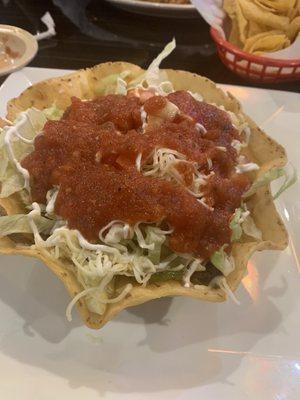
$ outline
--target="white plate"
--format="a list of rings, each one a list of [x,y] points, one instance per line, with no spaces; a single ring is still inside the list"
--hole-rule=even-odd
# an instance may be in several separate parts
[[[169,399],[206,400],[300,400],[300,282],[299,278],[300,186],[296,184],[276,202],[292,236],[289,248],[283,252],[265,252],[255,255],[249,264],[249,273],[236,293],[242,305],[237,306],[230,301],[222,304],[203,303],[187,298],[163,299],[133,308],[125,311],[100,331],[92,331],[82,326],[77,316],[71,324],[65,320],[64,311],[69,299],[62,285],[40,262],[23,257],[0,257],[0,398],[7,400],[80,400],[84,399],[131,400]],[[284,144],[294,165],[300,170],[299,144],[300,99],[298,94],[230,86],[225,86],[244,103],[245,110],[272,136]],[[4,111],[4,103],[32,83],[44,78],[63,74],[61,70],[27,68],[9,77],[0,90],[1,105],[0,114]]]
[[[157,3],[149,1],[131,0],[105,0],[108,2],[124,10],[147,15],[166,17],[171,17],[182,18],[195,17],[199,16],[199,14],[194,6],[190,4],[185,5],[175,4],[161,3]]]

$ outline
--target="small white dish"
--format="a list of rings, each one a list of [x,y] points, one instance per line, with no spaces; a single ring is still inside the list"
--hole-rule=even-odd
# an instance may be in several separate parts
[[[0,76],[8,74],[21,68],[25,66],[33,59],[37,52],[38,48],[37,40],[28,32],[20,28],[13,26],[0,24]]]

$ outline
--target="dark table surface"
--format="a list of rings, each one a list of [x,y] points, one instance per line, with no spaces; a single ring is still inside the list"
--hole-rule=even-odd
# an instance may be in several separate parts
[[[122,11],[101,0],[0,0],[0,23],[19,26],[33,33],[46,30],[40,18],[47,10],[51,13],[56,25],[57,35],[50,39],[40,41],[38,54],[29,65],[36,67],[42,67],[76,69],[89,66],[106,61],[125,60],[146,67],[153,58],[172,37],[177,37],[177,47],[173,54],[164,62],[163,66],[192,71],[204,75],[217,82],[221,83],[254,86],[230,72],[220,61],[210,35],[208,26],[200,16],[190,19],[178,19],[143,16]],[[268,88],[300,92],[300,80],[299,82],[262,86]],[[0,84],[5,79],[0,78]]]

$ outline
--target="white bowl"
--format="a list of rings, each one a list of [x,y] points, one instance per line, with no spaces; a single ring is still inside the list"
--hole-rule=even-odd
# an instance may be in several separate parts
[[[33,35],[26,31],[20,28],[13,26],[0,24],[0,76],[10,73],[25,66],[33,59],[36,54],[38,49],[38,45],[36,40]]]

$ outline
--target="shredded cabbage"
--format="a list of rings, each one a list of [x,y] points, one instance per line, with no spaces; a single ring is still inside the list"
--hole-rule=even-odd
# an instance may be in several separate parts
[[[214,174],[214,171],[207,175],[206,175],[198,171],[198,164],[187,160],[185,156],[177,151],[167,148],[159,148],[154,150],[152,156],[148,158],[148,162],[143,165],[141,169],[144,175],[148,176],[157,177],[176,182],[185,185],[182,177],[176,167],[180,163],[185,163],[192,164],[194,167],[193,179],[191,187],[186,187],[186,190],[193,195],[198,198],[201,203],[208,208],[211,209],[205,202],[201,189]],[[140,169],[140,161],[138,158],[136,164]]]
[[[182,179],[179,173],[174,167],[179,162],[186,162],[186,157],[182,154],[175,150],[170,149],[166,148],[158,148],[160,149],[155,149],[152,156],[152,161],[149,157],[148,163],[143,165],[142,169],[143,175],[150,176],[163,177],[167,179],[174,179],[178,181],[182,182]]]
[[[58,189],[59,188],[55,187],[53,188],[47,192],[46,196],[47,202],[46,210],[45,210],[47,215],[49,215],[49,216],[54,213],[54,209],[55,203],[58,193]]]
[[[163,259],[162,254],[162,248],[172,230],[166,230],[147,224],[138,224],[132,227],[121,221],[113,221],[101,230],[99,234],[100,244],[92,244],[86,241],[78,231],[69,229],[65,225],[54,229],[45,241],[41,236],[39,227],[35,222],[37,218],[41,218],[41,207],[36,203],[32,203],[33,210],[26,215],[35,239],[35,247],[43,252],[47,252],[50,257],[59,260],[69,260],[74,267],[78,281],[82,284],[84,291],[71,301],[73,306],[80,297],[86,296],[88,302],[95,312],[101,313],[105,312],[105,304],[115,301],[113,291],[105,290],[112,285],[116,276],[122,276],[133,277],[139,284],[146,285],[153,274],[162,271],[177,271],[182,269],[186,266],[182,262],[182,257],[173,253]],[[106,281],[108,275],[111,278]],[[102,285],[104,278],[106,283]]]

